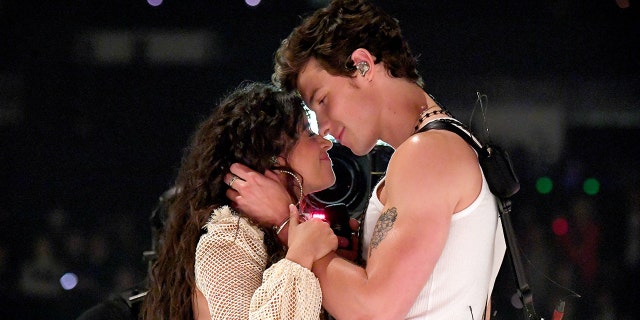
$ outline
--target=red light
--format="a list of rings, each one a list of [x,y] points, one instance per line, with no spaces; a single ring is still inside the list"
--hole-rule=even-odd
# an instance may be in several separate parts
[[[567,234],[569,228],[568,223],[566,219],[562,217],[557,217],[552,223],[552,229],[554,234],[558,236],[562,236]]]
[[[630,1],[628,0],[616,0],[617,5],[622,9],[626,9],[630,7]]]
[[[311,214],[312,218],[317,218],[323,220],[327,219],[326,218],[325,214],[323,213],[322,213],[315,212]]]

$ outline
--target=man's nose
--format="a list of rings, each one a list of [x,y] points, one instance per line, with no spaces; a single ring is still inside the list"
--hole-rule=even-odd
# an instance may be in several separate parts
[[[322,139],[322,147],[328,150],[332,148],[333,146],[333,142],[329,139],[326,138],[322,136],[320,136],[320,139]]]
[[[328,125],[327,121],[321,121],[319,118],[318,120],[318,133],[323,137],[325,137],[331,134],[330,126]]]

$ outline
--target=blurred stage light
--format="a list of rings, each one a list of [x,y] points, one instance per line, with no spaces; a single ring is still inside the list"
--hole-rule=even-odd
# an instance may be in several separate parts
[[[250,6],[254,7],[260,4],[261,0],[245,0],[245,3]]]
[[[205,65],[215,60],[220,55],[222,46],[219,35],[214,30],[194,29],[158,29],[137,31],[104,29],[91,31],[79,34],[76,40],[76,59],[81,62],[93,63],[103,65],[131,64],[139,60],[152,65]]]
[[[599,193],[600,187],[600,183],[597,179],[593,178],[589,178],[584,181],[583,186],[583,190],[586,194],[591,195],[595,195]]]
[[[536,189],[538,193],[543,194],[548,194],[552,191],[553,187],[553,181],[548,177],[540,177],[536,182]]]
[[[559,218],[554,219],[552,223],[552,229],[553,233],[557,236],[563,236],[567,234],[569,229],[568,221],[563,217],[557,217]]]
[[[624,9],[626,9],[630,7],[630,1],[628,0],[616,0],[616,2],[619,8]]]
[[[147,0],[148,4],[155,7],[161,5],[163,2],[163,0]]]
[[[308,0],[308,2],[311,6],[319,8],[320,7],[324,7],[328,5],[329,4],[329,0]]]
[[[78,282],[78,276],[73,273],[65,273],[60,279],[60,283],[63,289],[67,290],[71,290],[77,286]]]

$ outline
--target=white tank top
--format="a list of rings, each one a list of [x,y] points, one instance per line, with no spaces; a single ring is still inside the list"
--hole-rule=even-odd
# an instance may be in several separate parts
[[[482,191],[470,206],[453,215],[447,240],[433,272],[424,286],[405,319],[477,319],[482,319],[488,297],[489,298],[505,252],[506,246],[498,214],[496,201],[489,189],[483,173]],[[374,227],[384,207],[377,195],[377,190],[384,179],[381,179],[372,192],[365,218],[363,232],[363,245],[362,256],[366,259]]]

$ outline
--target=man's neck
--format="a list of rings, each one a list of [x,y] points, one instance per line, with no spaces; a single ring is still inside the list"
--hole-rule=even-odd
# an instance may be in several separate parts
[[[382,129],[380,141],[382,140],[396,148],[411,136],[415,130],[416,125],[423,106],[429,106],[436,105],[435,101],[417,85],[412,83],[405,83],[390,91],[385,90],[384,102],[385,108],[381,114],[380,125]]]

